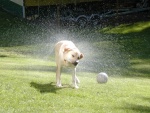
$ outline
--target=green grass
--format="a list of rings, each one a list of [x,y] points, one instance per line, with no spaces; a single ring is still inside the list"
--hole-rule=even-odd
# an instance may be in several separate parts
[[[137,32],[137,33],[142,31],[150,27],[150,22],[149,21],[147,22],[139,22],[132,24],[123,24],[111,29],[111,27],[107,27],[101,30],[103,32],[107,33],[111,33],[116,34],[117,33],[122,34],[126,34],[130,33]]]
[[[41,60],[37,59],[19,58],[4,58],[0,60],[2,64],[0,67],[1,77],[0,75],[1,85],[0,84],[1,92],[0,90],[1,95],[0,98],[1,102],[0,107],[1,105],[1,112],[25,112],[23,113],[30,112],[58,112],[63,113],[61,112],[74,113],[79,112],[83,113],[85,112],[90,113],[101,112],[105,113],[112,112],[122,112],[124,113],[129,112],[133,113],[142,112],[148,113],[150,109],[149,108],[150,104],[149,104],[150,84],[149,79],[145,78],[138,78],[130,77],[132,78],[116,77],[109,77],[109,82],[106,84],[97,84],[95,78],[96,74],[92,73],[79,73],[78,75],[81,81],[80,89],[76,90],[71,88],[70,83],[71,76],[67,73],[67,74],[63,73],[63,78],[64,88],[56,88],[54,83],[55,79],[55,72],[51,70],[53,65],[54,64]],[[84,77],[81,75],[84,74]]]
[[[127,27],[127,25],[123,25],[111,28],[103,30],[96,28],[91,29],[91,28],[80,29],[80,30],[73,28],[62,30],[62,33],[54,35],[55,33],[55,29],[46,31],[45,28],[38,25],[34,25],[23,20],[21,20],[6,13],[1,11],[0,14],[0,26],[1,24],[0,30],[1,34],[0,49],[0,110],[1,113],[80,113],[150,113],[150,65],[150,42],[149,37],[150,27],[145,27],[142,29],[135,32],[130,28],[137,29],[136,25],[143,26],[149,25],[150,22],[140,22]],[[82,83],[78,84],[80,88],[76,90],[71,87],[71,70],[65,69],[62,74],[62,78],[63,88],[59,88],[55,87],[55,64],[53,52],[53,45],[58,40],[53,38],[65,39],[61,35],[67,36],[65,38],[74,40],[84,54],[84,58],[79,65],[77,71],[77,75]],[[108,82],[105,84],[98,84],[96,81],[96,74],[104,70],[109,76]],[[71,36],[74,38],[69,38]],[[127,31],[129,32],[122,32]]]

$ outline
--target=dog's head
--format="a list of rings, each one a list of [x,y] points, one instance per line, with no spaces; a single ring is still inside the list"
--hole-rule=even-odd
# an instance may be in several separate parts
[[[80,62],[78,61],[83,58],[83,54],[76,48],[65,48],[64,51],[64,61],[67,66],[78,66],[76,65]]]

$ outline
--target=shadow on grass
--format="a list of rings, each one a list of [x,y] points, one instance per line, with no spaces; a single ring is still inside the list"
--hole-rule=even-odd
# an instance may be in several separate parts
[[[128,69],[134,76],[139,77],[145,77],[149,78],[150,76],[150,70],[148,69],[143,69],[145,68],[141,69],[134,69],[130,68],[132,69]]]
[[[15,64],[11,67],[1,67],[2,70],[14,70],[18,71],[16,70],[21,71],[34,71],[37,72],[35,71],[46,72],[55,72],[56,68],[55,66],[46,66],[36,65],[32,65],[20,66],[16,66]],[[11,64],[11,63],[10,62],[10,64]],[[12,64],[13,64],[13,63],[12,62]]]
[[[134,112],[141,113],[150,113],[150,107],[148,106],[140,105],[130,104],[126,105],[128,106],[121,108],[125,110],[125,111],[127,110],[136,111]]]
[[[143,113],[150,113],[150,105],[149,107],[147,103],[147,105],[143,105],[143,103],[132,104],[126,103],[124,107],[116,108],[119,109],[124,109],[122,110],[130,112]],[[135,97],[141,99],[143,101],[150,102],[150,97],[146,97],[140,96],[141,97],[137,96],[139,97]]]
[[[37,88],[37,92],[38,91],[41,93],[57,93],[57,91],[65,88],[71,88],[71,86],[67,85],[64,86],[60,88],[58,87],[56,87],[55,83],[52,82],[47,84],[43,84],[32,82],[30,84],[32,88],[33,86],[36,90]]]
[[[150,102],[150,97],[141,97],[143,100],[148,101]]]
[[[60,90],[60,88],[57,88],[54,84],[53,82],[47,84],[43,84],[32,82],[30,83],[31,87],[33,87],[39,91],[41,93],[48,93],[46,92],[56,93],[57,90]]]

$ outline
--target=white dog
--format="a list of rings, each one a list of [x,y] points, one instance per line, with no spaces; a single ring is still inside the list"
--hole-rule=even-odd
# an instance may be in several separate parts
[[[73,73],[72,77],[73,87],[76,88],[80,88],[77,86],[77,82],[78,83],[80,82],[76,75],[76,67],[79,62],[80,59],[83,58],[83,55],[79,50],[74,44],[72,41],[64,40],[63,41],[59,41],[61,42],[56,43],[55,48],[55,58],[57,67],[56,72],[56,86],[61,87],[62,87],[61,80],[61,71],[63,66],[72,67],[73,69]]]

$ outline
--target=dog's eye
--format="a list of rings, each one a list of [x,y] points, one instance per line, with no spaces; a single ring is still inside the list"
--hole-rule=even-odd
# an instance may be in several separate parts
[[[72,57],[75,57],[73,54]]]

